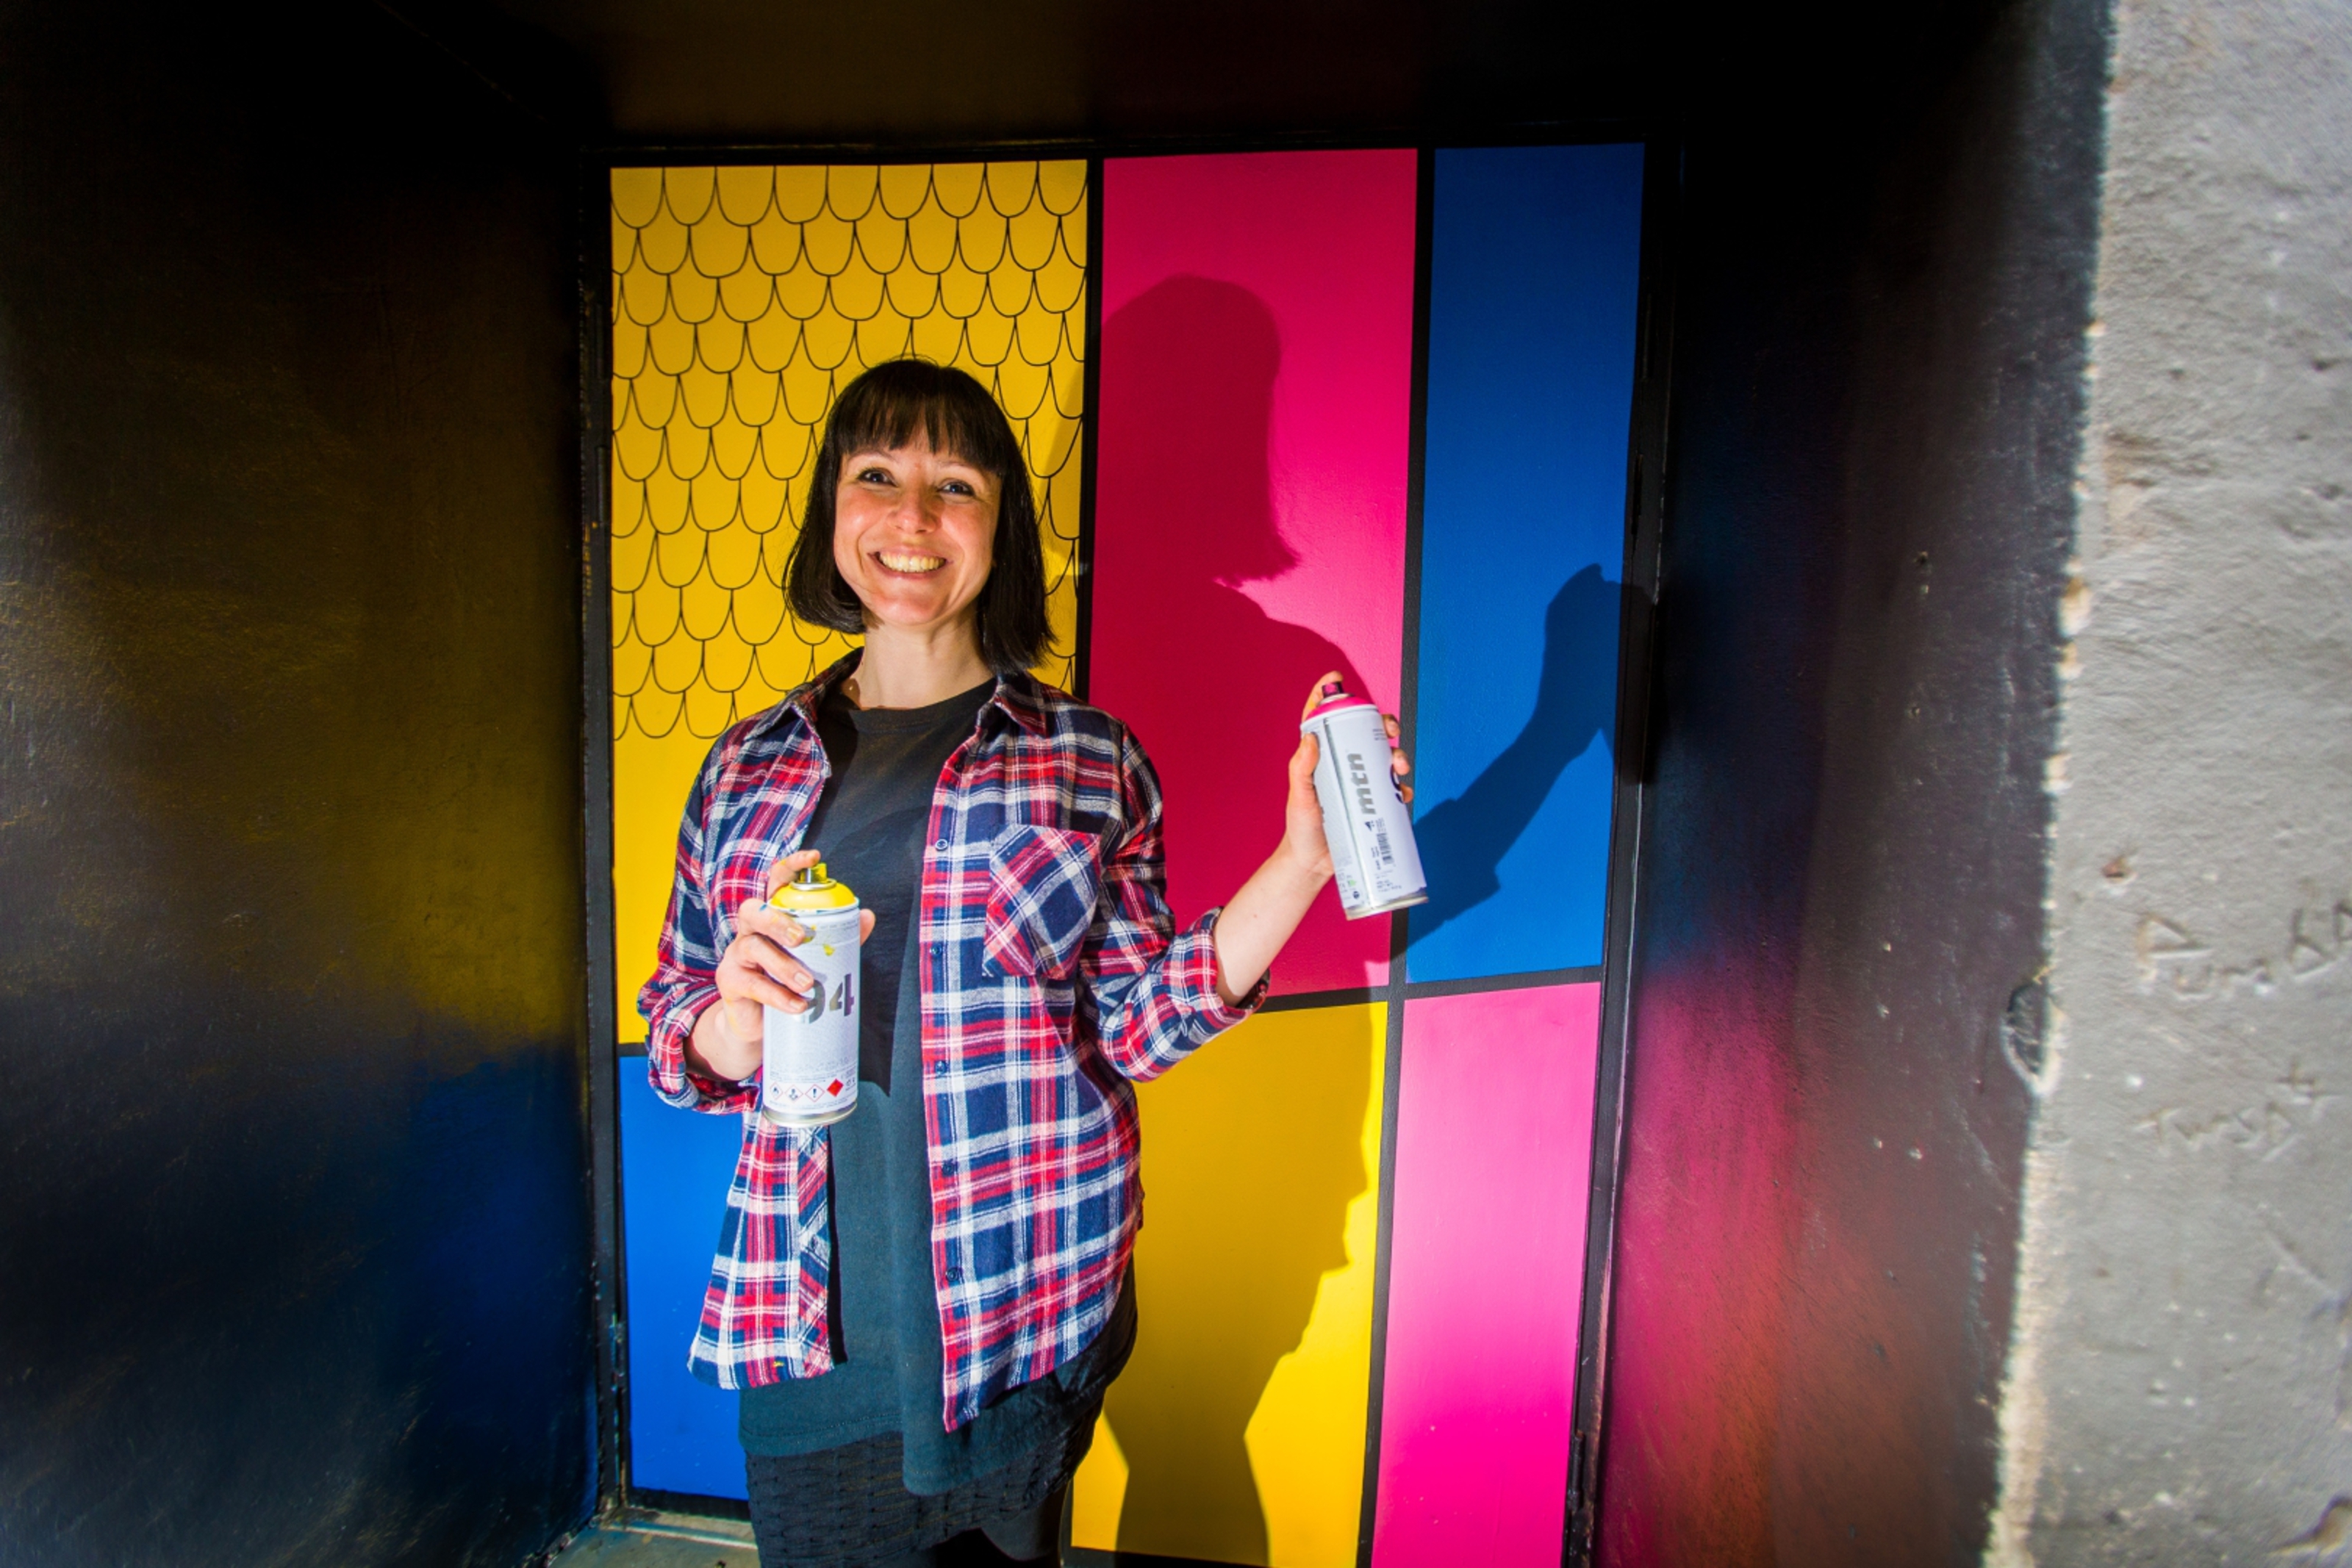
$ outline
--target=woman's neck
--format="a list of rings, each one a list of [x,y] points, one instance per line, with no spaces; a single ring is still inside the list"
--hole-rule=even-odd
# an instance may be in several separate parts
[[[966,618],[950,626],[916,631],[882,624],[868,625],[864,654],[845,690],[853,704],[862,709],[908,709],[930,706],[969,690],[992,677],[992,671],[980,655],[971,621]]]

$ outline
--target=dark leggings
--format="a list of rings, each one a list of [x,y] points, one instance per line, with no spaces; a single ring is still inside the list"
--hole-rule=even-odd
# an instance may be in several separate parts
[[[1067,1480],[1091,1436],[1090,1429],[1069,1443],[1055,1442],[943,1495],[910,1494],[903,1485],[901,1441],[895,1434],[805,1456],[746,1455],[750,1511],[763,1568],[992,1568],[1008,1563],[1056,1563]]]

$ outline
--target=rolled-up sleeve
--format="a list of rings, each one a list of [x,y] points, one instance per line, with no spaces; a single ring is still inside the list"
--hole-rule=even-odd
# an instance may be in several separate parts
[[[720,957],[705,878],[703,851],[710,769],[707,764],[689,794],[679,833],[672,894],[658,944],[656,969],[639,992],[638,1008],[647,1025],[648,1080],[658,1096],[674,1106],[716,1113],[740,1112],[757,1103],[756,1079],[740,1083],[717,1079],[691,1066],[687,1048],[700,1016],[719,998],[714,977]]]
[[[1250,1017],[1266,998],[1269,977],[1262,977],[1236,1005],[1226,1004],[1218,988],[1214,928],[1220,911],[1211,910],[1177,935],[1166,898],[1162,794],[1155,771],[1139,745],[1121,727],[1120,773],[1124,830],[1105,852],[1096,921],[1080,960],[1093,1000],[1097,1038],[1105,1059],[1124,1077],[1143,1082],[1163,1073],[1222,1031]]]

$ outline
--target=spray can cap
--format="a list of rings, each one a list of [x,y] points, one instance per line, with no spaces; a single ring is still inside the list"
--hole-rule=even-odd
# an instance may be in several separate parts
[[[1312,724],[1318,716],[1334,712],[1371,706],[1368,700],[1349,695],[1343,680],[1336,676],[1320,683],[1302,727]]]
[[[790,880],[778,886],[768,901],[772,907],[790,911],[821,911],[855,906],[856,901],[853,891],[829,877],[827,866],[820,861],[802,869]]]

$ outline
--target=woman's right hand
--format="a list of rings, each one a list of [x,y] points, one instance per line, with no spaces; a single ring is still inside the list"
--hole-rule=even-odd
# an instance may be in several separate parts
[[[809,941],[810,931],[788,913],[773,908],[764,897],[748,901],[736,910],[734,935],[713,977],[720,997],[696,1022],[689,1051],[709,1075],[732,1082],[749,1079],[762,1064],[765,1029],[763,1009],[771,1006],[792,1015],[806,1010],[814,977],[788,950]],[[821,857],[819,851],[805,849],[781,858],[769,869],[767,896]],[[872,934],[875,915],[861,912],[861,942]]]

